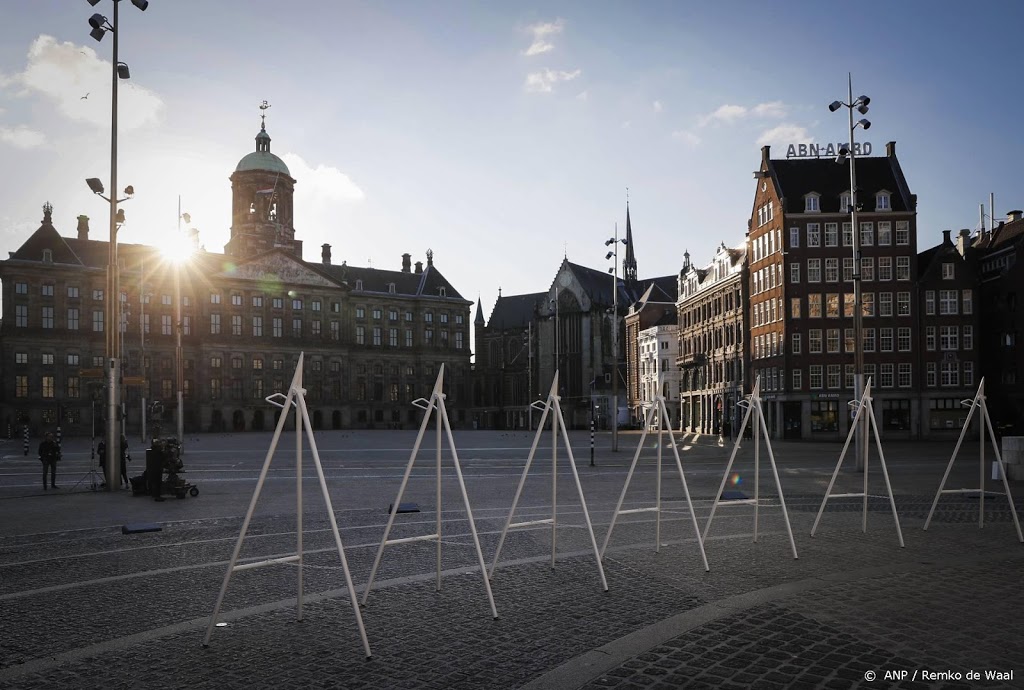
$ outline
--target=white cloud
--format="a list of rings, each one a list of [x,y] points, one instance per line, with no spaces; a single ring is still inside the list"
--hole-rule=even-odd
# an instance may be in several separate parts
[[[43,34],[38,37],[29,48],[25,70],[7,80],[8,85],[21,86],[20,95],[40,95],[54,103],[58,111],[67,118],[105,128],[110,126],[110,110],[109,93],[105,87],[110,83],[111,63],[98,57],[92,48],[68,42],[58,42],[54,37]],[[118,90],[119,110],[118,128],[129,130],[158,121],[165,105],[157,94],[132,82],[121,82]]]
[[[766,117],[775,117],[780,118],[785,116],[787,112],[786,108],[780,100],[756,105],[751,111],[755,116]]]
[[[583,101],[587,101],[589,97],[588,92],[589,91],[585,90],[576,95],[576,99],[579,100]]]
[[[553,22],[540,23],[527,27],[527,31],[533,34],[533,40],[531,44],[523,53],[527,56],[532,56],[545,53],[554,49],[554,45],[547,38],[562,33],[564,26],[564,19],[558,19]]]
[[[287,153],[282,156],[294,179],[301,180],[301,184],[296,186],[296,207],[313,202],[317,204],[341,204],[365,200],[364,191],[354,183],[351,178],[336,167],[319,164],[314,167],[310,166],[302,157],[292,153]]]
[[[46,142],[46,138],[44,134],[40,132],[21,125],[12,128],[0,127],[0,141],[20,149],[30,149],[43,146]]]
[[[812,143],[815,139],[808,134],[807,128],[795,125],[783,124],[763,132],[757,141],[757,145],[787,145],[790,143]]]
[[[654,113],[661,113],[664,109],[663,104],[659,100],[655,100],[652,105]]]
[[[756,105],[750,108],[740,105],[724,104],[711,113],[702,117],[699,121],[699,126],[703,127],[713,123],[730,124],[747,117],[770,118],[784,117],[787,111],[785,106],[780,100]]]
[[[627,130],[631,129],[631,121],[623,121],[625,122],[621,123],[621,128]]]
[[[575,79],[581,74],[581,70],[577,69],[571,72],[556,70],[545,69],[541,71],[528,74],[526,80],[524,87],[527,92],[532,92],[545,93],[552,92],[555,84],[564,81],[570,81]]]
[[[703,141],[700,137],[694,133],[688,130],[677,130],[672,132],[671,137],[675,140],[679,141],[691,147],[696,147]]]

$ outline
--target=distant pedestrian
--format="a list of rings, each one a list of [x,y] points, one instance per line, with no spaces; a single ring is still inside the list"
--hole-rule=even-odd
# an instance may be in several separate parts
[[[128,451],[128,443],[124,434],[122,434],[120,440],[120,472],[121,484],[126,488],[130,488],[130,483],[127,472],[127,462],[130,458]]]
[[[96,451],[99,466],[104,476],[105,480],[101,485],[101,488],[105,488],[109,479],[106,472],[108,472],[106,458],[106,445],[104,440],[100,440],[97,446]]]
[[[47,483],[46,478],[48,469],[50,476],[50,484],[53,489],[58,488],[55,482],[56,470],[57,463],[60,459],[60,448],[54,440],[52,433],[46,433],[43,441],[39,447],[38,453],[43,466],[43,489],[47,490]]]

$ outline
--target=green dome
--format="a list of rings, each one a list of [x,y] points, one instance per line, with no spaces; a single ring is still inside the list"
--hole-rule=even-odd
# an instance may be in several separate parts
[[[284,162],[276,155],[268,151],[254,151],[243,157],[236,166],[236,172],[255,170],[277,172],[290,176],[290,171]]]

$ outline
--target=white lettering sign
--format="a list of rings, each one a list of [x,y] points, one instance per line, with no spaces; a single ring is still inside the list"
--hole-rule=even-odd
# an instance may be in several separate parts
[[[849,145],[844,143],[829,143],[825,144],[811,143],[803,143],[799,144],[790,144],[787,149],[786,158],[823,157],[833,158],[837,156],[841,147],[849,149]],[[870,156],[873,150],[870,142],[855,142],[853,146],[854,156]]]

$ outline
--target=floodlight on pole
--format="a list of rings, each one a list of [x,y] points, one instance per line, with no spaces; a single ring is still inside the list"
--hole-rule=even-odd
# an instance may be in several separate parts
[[[102,195],[105,190],[101,180],[98,178],[87,178],[86,182],[92,192],[98,195]]]
[[[111,80],[111,146],[110,165],[109,232],[106,297],[106,319],[105,323],[108,401],[107,413],[106,446],[108,450],[105,465],[108,491],[113,491],[115,478],[119,476],[120,434],[118,427],[120,388],[123,382],[120,363],[121,355],[119,338],[122,327],[120,315],[120,292],[117,245],[118,222],[123,222],[123,214],[118,215],[117,180],[117,148],[118,84],[120,79],[127,79],[130,75],[127,65],[118,59],[118,46],[119,40],[118,21],[120,0],[113,0],[113,11],[111,20],[97,12],[89,18],[90,36],[97,41],[101,41],[106,32],[112,33]],[[86,181],[94,193],[102,196],[102,185],[94,177]],[[140,11],[148,8],[148,0],[131,0]],[[134,194],[133,188],[129,187],[124,191],[129,198]],[[98,5],[99,0],[86,0],[92,6]]]
[[[617,306],[618,288],[618,279],[617,274],[618,262],[617,255],[619,243],[626,244],[626,240],[618,238],[616,222],[615,227],[615,235],[607,240],[604,244],[614,248],[606,254],[606,260],[613,259],[613,267],[608,269],[613,278],[612,287],[612,357],[613,365],[612,377],[613,389],[611,414],[612,420],[612,451],[616,452],[618,448],[618,380],[619,376],[617,344],[618,340],[618,310]]]
[[[865,118],[854,123],[853,116],[854,109],[861,114],[866,114],[871,99],[866,94],[854,99],[852,95],[852,75],[848,74],[848,102],[834,101],[828,106],[831,113],[844,106],[848,111],[849,143],[840,147],[836,162],[843,165],[849,157],[850,177],[850,193],[849,206],[852,240],[854,297],[853,314],[854,348],[854,400],[860,400],[864,389],[863,373],[864,369],[863,316],[860,236],[857,221],[858,204],[857,199],[856,168],[856,147],[854,141],[854,132],[857,127],[867,130],[872,124]],[[858,424],[855,435],[856,470],[864,473],[866,464],[867,440],[866,415],[860,415]],[[865,488],[865,502],[867,501]]]

